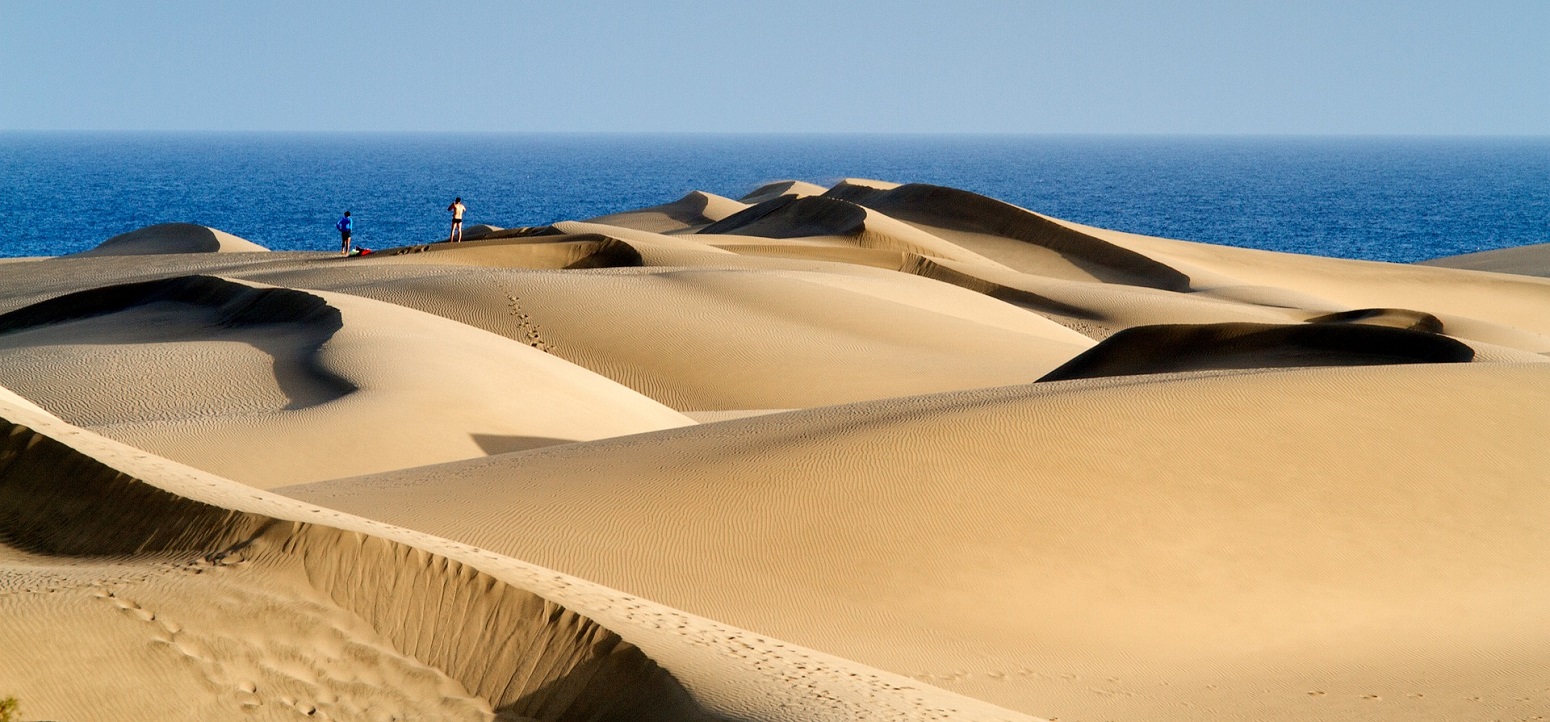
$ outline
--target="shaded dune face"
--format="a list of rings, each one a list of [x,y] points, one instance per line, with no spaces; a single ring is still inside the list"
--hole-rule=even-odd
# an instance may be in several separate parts
[[[0,546],[55,560],[115,558],[122,564],[250,565],[281,581],[299,576],[338,607],[360,618],[403,654],[434,667],[489,704],[499,720],[688,720],[709,719],[675,680],[638,649],[596,623],[538,595],[513,587],[468,565],[394,541],[354,532],[227,509],[181,497],[118,471],[24,425],[0,419]],[[97,670],[111,687],[112,668]],[[0,624],[0,642],[8,635]]]
[[[205,377],[205,394],[231,399],[247,410],[292,410],[327,403],[357,390],[354,385],[318,364],[316,353],[342,325],[340,313],[316,295],[284,288],[257,288],[211,276],[187,276],[169,279],[101,287],[64,295],[0,315],[0,356],[8,356],[13,369],[7,383],[23,393],[49,376],[19,373],[29,361],[36,364],[81,362],[80,345],[96,345],[103,349],[101,362],[88,369],[108,388],[117,383],[156,384],[158,377],[147,370],[110,362],[114,358],[132,359],[138,344],[143,352],[154,353],[154,344],[185,343],[209,346],[222,342],[264,354],[273,368],[273,389],[258,388],[237,377],[227,378],[220,368],[156,368],[174,373],[164,380],[169,384],[189,373]],[[243,352],[229,348],[210,352],[212,362],[242,363]],[[177,415],[178,401],[170,390],[157,399],[162,415]],[[75,418],[76,423],[113,423],[114,418]],[[144,419],[144,408],[126,420]]]
[[[1191,289],[1188,275],[1146,256],[1080,232],[1010,204],[963,190],[926,184],[907,184],[889,190],[842,182],[828,191],[826,197],[849,201],[906,222],[1002,237],[1047,248],[1103,281],[1183,292]],[[995,255],[978,248],[982,254]]]
[[[1043,381],[1209,370],[1431,363],[1467,363],[1476,355],[1470,346],[1433,332],[1347,322],[1330,321],[1303,325],[1237,323],[1139,326],[1121,331],[1039,379]]]

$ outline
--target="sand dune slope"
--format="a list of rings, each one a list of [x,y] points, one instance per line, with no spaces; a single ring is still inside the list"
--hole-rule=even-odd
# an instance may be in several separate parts
[[[1027,719],[919,685],[906,690],[888,675],[809,653],[501,556],[255,491],[73,428],[0,389],[0,678],[7,693],[22,697],[30,714],[63,719],[124,720],[330,719],[681,720],[921,719],[946,712],[967,719]],[[674,660],[674,673],[577,607],[596,612],[651,649]],[[90,675],[60,674],[90,664]]]
[[[1550,366],[1459,364],[1300,370],[1197,378],[1164,376],[1033,385],[788,413],[288,489],[296,497],[500,550],[519,550],[538,562],[690,610],[1043,716],[1065,719],[1402,719],[1525,715],[1546,707],[1542,670],[1550,660],[1550,629],[1539,612],[1550,600],[1550,580],[1539,561],[1550,543],[1550,490],[1541,482],[1550,460],[1539,437],[1550,422]]]
[[[196,276],[87,290],[0,315],[0,382],[67,419],[165,456],[260,487],[435,462],[563,442],[687,425],[693,421],[617,384],[526,345],[424,313],[351,296],[260,288],[214,277]]]

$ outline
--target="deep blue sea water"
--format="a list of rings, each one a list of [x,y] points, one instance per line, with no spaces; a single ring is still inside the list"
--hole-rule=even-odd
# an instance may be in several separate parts
[[[961,187],[1068,220],[1134,232],[1222,244],[1342,257],[1406,262],[1453,254],[1550,241],[1550,138],[1489,139],[1455,138],[853,136],[737,136],[341,134],[69,134],[0,132],[0,256],[54,255],[85,250],[114,235],[154,223],[184,220],[220,228],[276,250],[333,250],[338,244],[332,225],[345,208],[354,211],[357,243],[382,248],[436,239],[444,233],[452,196],[464,197],[470,222],[510,226],[538,225],[663,203],[696,188],[736,198],[769,180],[800,179],[824,183],[850,176]]]

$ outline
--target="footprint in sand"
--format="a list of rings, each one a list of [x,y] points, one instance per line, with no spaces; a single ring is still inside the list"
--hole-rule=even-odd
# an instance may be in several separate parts
[[[150,622],[156,619],[155,614],[132,601],[119,598],[110,594],[107,598],[111,599],[116,606],[120,609],[143,621]]]

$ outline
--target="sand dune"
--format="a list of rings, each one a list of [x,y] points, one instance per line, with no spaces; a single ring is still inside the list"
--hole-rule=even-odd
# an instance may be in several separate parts
[[[219,230],[195,224],[185,223],[164,223],[143,228],[110,238],[94,248],[77,255],[137,255],[191,253],[263,252],[269,250],[247,240]]]
[[[1550,277],[1550,244],[1536,244],[1465,254],[1422,261],[1422,265],[1450,268],[1545,277]]]
[[[538,226],[472,227],[461,244],[415,242],[348,259],[329,253],[215,253],[251,249],[197,225],[153,226],[74,256],[0,264],[0,387],[6,441],[0,448],[0,696],[19,694],[27,714],[64,719],[930,719],[1287,720],[1529,719],[1546,709],[1547,602],[1543,430],[1550,421],[1550,279],[1537,277],[1532,247],[1411,266],[1320,258],[1155,238],[1085,226],[952,188],[849,178],[830,188],[778,180],[735,200],[697,191],[660,206]]]
[[[753,635],[505,557],[263,493],[157,458],[64,424],[0,389],[0,496],[1,648],[0,679],[38,714],[87,719],[468,719],[472,720],[923,719],[926,714],[951,711],[968,718],[1014,720],[1028,718],[930,688],[902,687],[898,678]],[[93,663],[89,679],[58,674],[87,660]],[[593,617],[611,619],[641,646],[600,624]],[[666,670],[642,649],[674,660]],[[760,666],[788,670],[778,678]]]
[[[416,465],[582,439],[627,434],[694,423],[690,419],[603,378],[523,344],[413,310],[350,296],[253,287],[212,277],[187,277],[83,291],[0,316],[0,382],[69,420],[168,457],[260,487]]]

